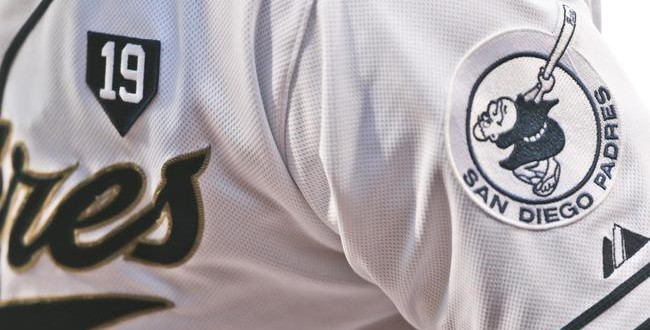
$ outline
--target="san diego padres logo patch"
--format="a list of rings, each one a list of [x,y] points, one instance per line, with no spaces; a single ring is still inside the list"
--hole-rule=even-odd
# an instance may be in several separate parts
[[[450,95],[447,131],[447,146],[453,167],[463,186],[472,199],[493,216],[509,224],[528,229],[547,229],[568,224],[576,221],[598,206],[611,189],[621,154],[619,143],[621,136],[619,119],[613,94],[584,57],[571,46],[576,31],[577,21],[576,13],[565,5],[563,26],[557,36],[531,30],[518,30],[499,35],[483,43],[467,55],[456,72]]]

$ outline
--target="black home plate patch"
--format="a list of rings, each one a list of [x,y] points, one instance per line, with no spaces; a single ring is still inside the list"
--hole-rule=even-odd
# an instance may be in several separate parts
[[[451,91],[447,127],[447,147],[456,175],[471,198],[491,215],[505,222],[525,229],[542,230],[569,224],[576,221],[598,206],[611,189],[617,170],[620,157],[620,125],[613,94],[585,58],[570,45],[576,33],[577,17],[573,10],[566,6],[563,28],[555,35],[533,30],[520,30],[503,33],[485,42],[468,54],[457,69]]]
[[[125,136],[136,121],[157,93],[159,72],[161,43],[157,40],[140,39],[88,31],[86,82],[120,135]]]

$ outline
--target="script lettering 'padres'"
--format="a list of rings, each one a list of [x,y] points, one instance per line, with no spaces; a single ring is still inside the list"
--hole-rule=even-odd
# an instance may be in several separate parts
[[[10,230],[8,256],[9,265],[18,270],[24,270],[34,263],[42,251],[47,250],[57,264],[65,268],[83,270],[98,266],[120,255],[131,261],[159,266],[171,267],[182,263],[190,257],[200,242],[203,218],[200,190],[197,181],[209,160],[210,149],[206,148],[168,160],[162,167],[161,180],[150,203],[140,210],[131,211],[143,197],[146,178],[143,171],[138,165],[131,163],[119,163],[104,168],[65,194],[43,226],[33,229],[52,198],[63,184],[76,169],[77,165],[55,172],[39,172],[29,169],[27,148],[21,143],[16,143],[10,153],[12,169],[7,190],[3,192],[3,202],[0,208],[0,220],[3,230]],[[79,234],[104,227],[126,218],[123,223],[98,240],[89,243],[79,241]],[[3,157],[9,145],[11,125],[8,121],[0,120],[0,143],[3,147]],[[163,240],[148,240],[146,236],[159,227],[166,218],[168,230]],[[25,194],[21,205],[15,205],[20,190]],[[5,175],[1,172],[0,185]]]

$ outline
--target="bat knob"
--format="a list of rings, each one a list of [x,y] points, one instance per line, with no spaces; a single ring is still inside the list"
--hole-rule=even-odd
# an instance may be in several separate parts
[[[566,22],[567,23],[571,25],[575,26],[577,22],[577,13],[570,7],[566,5],[564,5],[565,14]]]
[[[545,94],[551,91],[554,87],[555,83],[555,79],[553,75],[548,73],[548,77],[544,67],[542,67],[538,76],[538,88],[539,86],[540,93]]]

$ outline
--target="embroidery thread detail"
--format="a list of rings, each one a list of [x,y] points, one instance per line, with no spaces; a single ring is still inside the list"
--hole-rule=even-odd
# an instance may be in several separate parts
[[[573,223],[597,207],[604,199],[610,190],[617,172],[620,155],[620,124],[615,101],[609,89],[585,58],[571,47],[578,21],[575,11],[565,5],[562,30],[555,36],[532,30],[519,30],[502,33],[487,40],[470,52],[456,70],[450,96],[446,133],[446,143],[455,174],[472,200],[492,216],[511,225],[530,230],[545,230]]]

